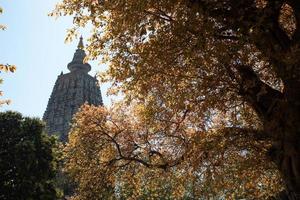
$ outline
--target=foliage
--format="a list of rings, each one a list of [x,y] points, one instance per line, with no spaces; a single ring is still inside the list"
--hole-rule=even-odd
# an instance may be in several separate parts
[[[218,145],[209,145],[212,139],[222,138],[231,148],[224,152],[226,160],[237,165],[241,165],[240,154],[249,145],[255,149],[245,151],[254,153],[247,156],[256,168],[247,170],[265,169],[263,164],[273,162],[282,176],[289,199],[296,199],[300,190],[299,139],[300,122],[300,92],[299,88],[300,74],[299,44],[300,40],[300,10],[298,1],[292,0],[247,0],[243,1],[235,0],[163,0],[159,1],[153,0],[146,1],[142,0],[63,0],[51,15],[74,15],[74,26],[69,32],[68,37],[72,37],[79,28],[91,23],[94,29],[89,40],[89,48],[90,58],[96,59],[99,55],[103,55],[103,61],[109,63],[109,69],[102,77],[104,81],[113,81],[112,93],[120,91],[124,93],[126,102],[135,102],[143,107],[142,119],[153,127],[165,126],[183,117],[187,124],[178,134],[186,135],[190,129],[202,133],[198,143],[208,147],[218,147]],[[220,162],[223,157],[211,149],[207,153]],[[200,155],[205,155],[203,147],[199,146],[197,160],[204,166]],[[262,154],[267,153],[271,159],[264,162],[259,161]],[[164,146],[164,138],[169,138],[167,132],[160,137],[162,149]],[[258,157],[257,167],[251,159]],[[166,158],[171,158],[175,155],[167,152]],[[264,151],[255,151],[257,145]],[[238,169],[233,175],[243,171]],[[244,177],[253,177],[245,173]],[[247,187],[242,181],[241,187]],[[175,141],[172,146],[179,146]],[[188,149],[193,149],[190,143]],[[231,184],[238,190],[237,185]],[[163,166],[155,164],[157,168]],[[254,184],[255,188],[261,184]],[[222,169],[226,169],[226,164]]]
[[[5,30],[6,27],[4,25],[0,24],[0,30]],[[0,14],[4,13],[3,12],[3,8],[1,6],[0,8]]]
[[[58,169],[56,175],[55,182],[55,186],[57,190],[59,198],[60,197],[66,197],[71,196],[74,192],[75,185],[71,178],[68,178],[70,177],[65,174],[67,173],[63,173],[63,160],[61,160],[61,162],[58,167]],[[61,151],[61,148],[60,149]]]
[[[3,72],[14,72],[16,70],[16,66],[15,65],[3,64],[0,63],[0,73]],[[0,106],[4,104],[9,104],[10,101],[8,100],[0,100]],[[5,30],[6,27],[4,25],[0,24],[0,30]],[[3,10],[0,6],[0,14],[2,14]],[[0,78],[0,84],[3,83],[3,79]],[[0,96],[4,95],[3,94],[2,90],[1,92],[0,90]]]
[[[109,110],[103,107],[97,107],[84,105],[76,116],[69,138],[69,142],[65,148],[64,154],[66,163],[65,170],[74,180],[78,186],[74,199],[158,199],[206,199],[211,198],[215,199],[223,197],[230,198],[236,197],[265,199],[280,190],[281,181],[275,167],[268,162],[265,154],[268,144],[264,140],[257,142],[249,142],[241,135],[246,133],[242,133],[229,137],[225,136],[231,133],[225,130],[216,130],[205,133],[201,130],[191,128],[189,119],[177,118],[178,121],[168,122],[158,120],[154,123],[145,118],[141,105],[131,106],[120,104]]]
[[[56,150],[57,146],[56,139],[43,133],[44,126],[41,121],[37,119],[24,117],[20,114],[15,112],[6,112],[4,113],[0,113],[0,136],[1,134],[0,149],[0,199],[10,200],[23,199],[42,199],[49,200],[56,199],[56,191],[53,185],[54,181],[56,166]]]

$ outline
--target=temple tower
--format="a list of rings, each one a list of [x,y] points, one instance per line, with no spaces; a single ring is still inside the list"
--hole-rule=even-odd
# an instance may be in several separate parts
[[[79,42],[78,47],[75,53],[72,61],[67,66],[70,72],[66,74],[61,73],[58,77],[56,81],[45,112],[43,118],[46,123],[46,129],[49,134],[54,135],[52,134],[58,135],[61,141],[66,142],[68,137],[68,132],[70,128],[70,123],[73,116],[78,110],[79,107],[85,103],[88,103],[94,105],[102,105],[102,99],[99,84],[96,78],[89,75],[88,73],[91,69],[91,67],[88,63],[84,63],[84,59],[86,56],[84,49],[82,36]]]

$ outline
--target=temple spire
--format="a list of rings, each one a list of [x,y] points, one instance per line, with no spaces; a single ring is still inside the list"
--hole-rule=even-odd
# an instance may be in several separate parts
[[[76,71],[81,71],[85,73],[87,73],[91,70],[91,66],[87,63],[84,62],[84,60],[86,56],[86,54],[84,50],[83,39],[81,35],[77,48],[78,47],[75,53],[74,54],[72,61],[68,64],[68,68],[71,72]]]
[[[77,49],[83,49],[84,48],[83,41],[83,37],[81,35],[80,40],[77,47],[79,48]]]

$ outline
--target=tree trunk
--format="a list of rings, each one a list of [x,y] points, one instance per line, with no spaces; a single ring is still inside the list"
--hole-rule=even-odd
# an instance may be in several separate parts
[[[282,160],[279,166],[280,171],[282,174],[283,179],[286,187],[286,191],[285,192],[287,199],[291,200],[295,200],[300,199],[300,175],[299,177],[300,171],[300,163],[299,146],[299,142],[300,141],[295,138],[295,142],[287,141],[284,142],[282,152],[283,150]],[[296,143],[298,143],[297,147]]]
[[[293,101],[285,100],[279,106],[276,110],[276,114],[273,113],[272,120],[265,124],[265,129],[274,136],[275,141],[270,154],[272,159],[277,165],[282,175],[283,180],[285,185],[286,190],[279,195],[278,199],[296,200],[300,200],[300,103],[298,103],[296,99],[288,99]]]

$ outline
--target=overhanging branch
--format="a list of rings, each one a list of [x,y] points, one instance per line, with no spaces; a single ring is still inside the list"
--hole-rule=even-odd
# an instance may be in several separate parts
[[[279,91],[274,89],[262,81],[260,79],[250,66],[240,65],[242,66],[236,66],[240,76],[240,80],[239,82],[240,88],[239,93],[244,99],[248,103],[249,103],[263,121],[269,120],[272,115],[273,110],[278,102],[283,99],[283,94]]]

